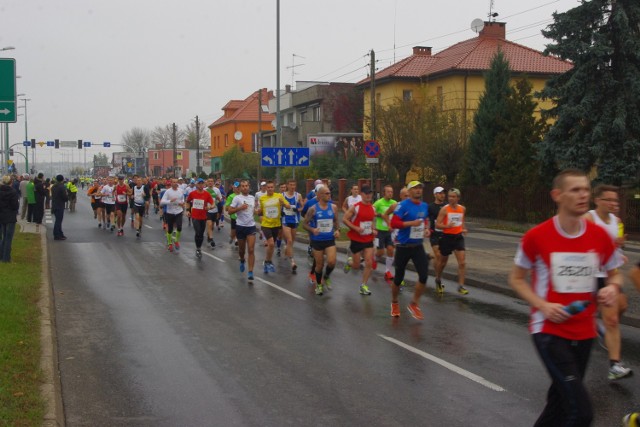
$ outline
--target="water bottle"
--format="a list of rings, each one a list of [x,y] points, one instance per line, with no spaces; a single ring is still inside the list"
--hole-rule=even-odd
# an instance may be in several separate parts
[[[576,301],[575,301],[570,304],[563,307],[564,311],[571,315],[574,315],[580,313],[585,310],[588,305],[589,307],[590,301],[584,300],[578,300]]]

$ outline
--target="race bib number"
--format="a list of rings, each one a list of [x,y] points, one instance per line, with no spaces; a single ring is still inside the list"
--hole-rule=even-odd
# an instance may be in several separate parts
[[[270,219],[273,219],[278,218],[279,214],[279,208],[274,206],[269,206],[265,208],[265,216]]]
[[[418,226],[412,226],[410,230],[410,234],[409,238],[412,239],[422,239],[424,238],[424,234],[425,228],[424,223],[420,223],[422,224]]]
[[[295,214],[294,210],[290,208],[284,208],[283,211],[286,216],[294,216]]]
[[[368,222],[362,222],[360,223],[360,227],[362,230],[361,236],[362,235],[371,235],[372,233],[372,222],[370,221],[366,221]]]
[[[333,232],[333,220],[331,219],[321,219],[317,221],[318,228],[321,234],[322,233],[328,233]]]
[[[448,213],[448,223],[452,226],[458,226],[462,225],[463,218],[463,214],[461,213]]]
[[[124,194],[118,194],[117,197],[117,201],[120,203],[125,203],[126,201],[126,195]]]
[[[596,253],[551,253],[551,275],[553,286],[556,292],[563,293],[581,293],[594,292],[596,289],[596,274],[598,271],[598,257]]]
[[[374,248],[380,247],[379,246],[379,240],[376,236],[376,238],[374,238]]]
[[[196,209],[203,210],[204,208],[204,200],[200,199],[193,199],[193,208]]]

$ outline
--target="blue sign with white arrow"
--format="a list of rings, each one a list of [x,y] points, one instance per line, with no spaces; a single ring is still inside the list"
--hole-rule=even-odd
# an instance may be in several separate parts
[[[310,152],[308,147],[263,147],[261,150],[261,166],[266,167],[308,167],[310,159]]]

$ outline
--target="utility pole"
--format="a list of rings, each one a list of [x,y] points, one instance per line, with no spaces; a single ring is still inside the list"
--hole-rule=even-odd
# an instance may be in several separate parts
[[[278,147],[282,147],[282,135],[280,111],[280,95],[281,97],[280,88],[280,0],[277,0],[276,4],[277,14],[277,41],[276,68],[276,115],[276,142]],[[280,183],[280,167],[276,167],[276,181]]]
[[[262,139],[262,128],[261,130],[262,124],[262,89],[259,89],[258,94],[258,133],[257,138],[256,149],[259,155],[259,160],[258,164],[257,177],[258,183],[261,182],[261,165],[262,159],[261,161],[262,153],[261,155]]]
[[[173,175],[175,179],[177,177],[176,173],[177,167],[177,134],[176,125],[174,122],[172,125],[172,136],[173,158]]]
[[[376,140],[376,110],[375,87],[375,53],[373,49],[371,49],[370,56],[370,97],[371,105],[370,103],[371,113],[371,140]],[[371,181],[370,185],[372,189],[374,185],[374,166],[373,164],[370,165]]]
[[[195,118],[196,132],[195,138],[196,140],[196,173],[199,177],[200,173],[200,136],[199,119],[197,114]]]

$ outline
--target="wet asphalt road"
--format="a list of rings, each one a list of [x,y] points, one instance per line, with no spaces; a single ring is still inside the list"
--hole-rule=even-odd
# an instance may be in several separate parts
[[[526,329],[527,307],[513,298],[473,288],[468,296],[457,296],[454,284],[448,281],[444,298],[432,293],[432,278],[422,304],[426,319],[419,323],[406,312],[411,287],[401,296],[402,314],[400,320],[389,317],[390,290],[378,271],[370,283],[373,296],[358,295],[359,273],[343,274],[343,254],[333,275],[333,290],[318,298],[306,279],[306,245],[296,246],[299,274],[289,273],[285,259],[274,259],[278,273],[266,275],[256,268],[256,284],[250,285],[238,270],[237,254],[227,243],[228,224],[216,237],[218,249],[205,249],[202,261],[194,257],[193,230],[184,224],[181,253],[167,253],[159,220],[151,216],[139,240],[127,223],[124,238],[96,228],[86,197],[81,196],[76,214],[66,213],[63,228],[69,239],[64,242],[53,241],[49,225],[48,240],[54,294],[62,395],[68,426],[308,426],[465,426],[531,426],[543,405],[549,380],[537,358]],[[617,425],[623,414],[640,407],[637,377],[610,384],[606,378],[607,354],[595,345],[587,380],[594,401],[597,427]],[[639,367],[640,332],[623,326],[625,357],[631,367]],[[264,251],[257,244],[257,264],[262,262]]]

